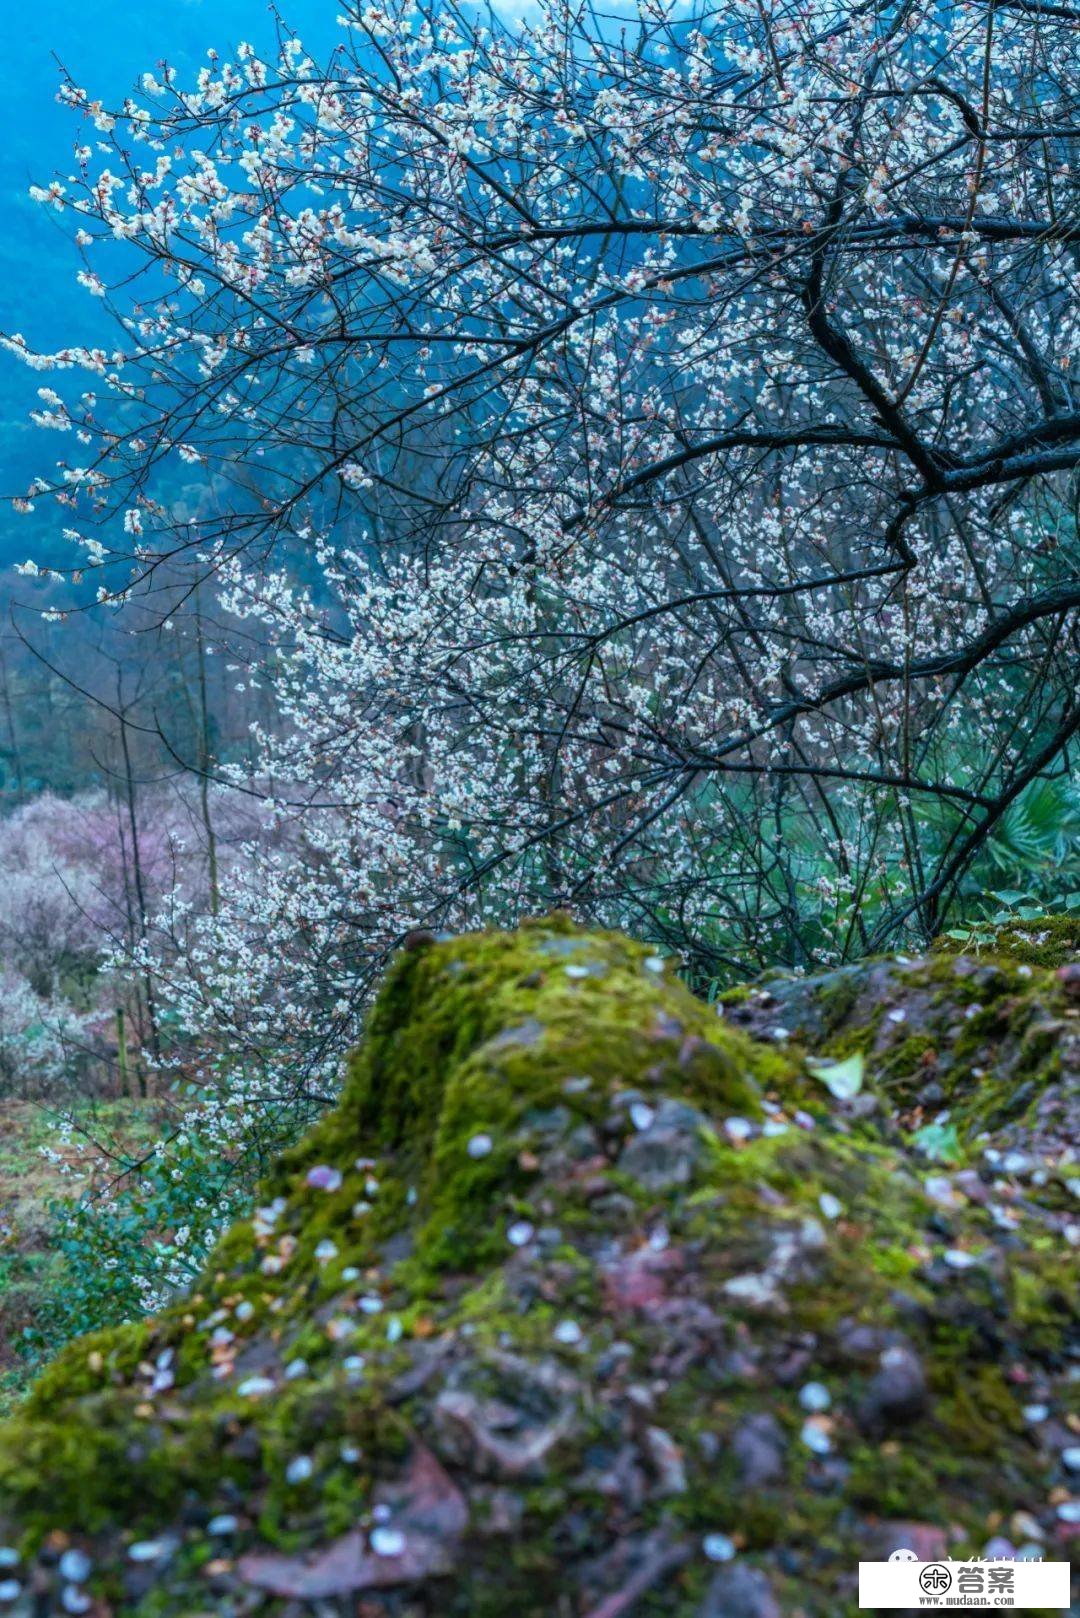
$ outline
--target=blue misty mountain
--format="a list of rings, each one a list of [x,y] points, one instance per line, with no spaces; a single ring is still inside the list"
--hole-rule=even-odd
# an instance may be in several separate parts
[[[0,99],[5,111],[0,157],[0,331],[21,331],[32,345],[53,348],[72,341],[110,340],[101,306],[74,283],[78,260],[58,216],[28,198],[29,185],[67,174],[76,138],[87,138],[82,121],[55,102],[59,58],[79,83],[108,103],[120,102],[144,73],[166,60],[187,80],[194,76],[211,46],[226,56],[241,39],[269,51],[275,36],[273,20],[262,0],[131,0],[113,7],[76,0],[34,0],[34,4],[11,7],[0,69]],[[27,420],[40,379],[8,356],[0,356],[0,494],[20,493],[51,453],[48,436],[33,429]],[[282,6],[289,27],[319,57],[337,37],[335,0],[295,0]],[[33,521],[12,516],[0,507],[0,569],[39,546]]]

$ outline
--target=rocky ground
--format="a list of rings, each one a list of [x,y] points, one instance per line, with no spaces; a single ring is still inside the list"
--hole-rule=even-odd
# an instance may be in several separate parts
[[[905,1545],[922,1555],[1067,1554],[1080,1529],[1077,1315],[1080,966],[1061,948],[1046,963],[960,955],[876,962],[811,980],[778,978],[704,1007],[645,948],[552,919],[511,934],[415,943],[390,975],[337,1111],[277,1166],[254,1213],[225,1236],[197,1290],[154,1320],[74,1342],[44,1374],[0,1443],[0,1612],[141,1615],[348,1614],[363,1618],[833,1618],[856,1610],[856,1563]]]

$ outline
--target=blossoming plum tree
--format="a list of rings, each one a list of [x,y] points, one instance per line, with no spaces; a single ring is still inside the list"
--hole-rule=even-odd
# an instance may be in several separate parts
[[[247,1042],[312,1075],[332,1066],[384,954],[412,925],[460,925],[560,905],[644,931],[703,970],[833,957],[938,930],[982,852],[1032,785],[1069,771],[1080,715],[1076,689],[1080,563],[1076,532],[1077,100],[1080,12],[1040,0],[638,0],[605,18],[574,0],[545,0],[516,22],[439,0],[345,6],[342,44],[323,66],[286,36],[271,60],[245,45],[186,85],[166,66],[115,111],[68,82],[62,94],[86,125],[75,173],[36,193],[76,222],[84,287],[116,309],[118,346],[41,351],[17,334],[5,346],[47,377],[36,418],[67,453],[22,499],[58,502],[78,561],[109,601],[147,589],[165,565],[217,576],[227,604],[264,642],[281,724],[256,730],[254,765],[219,767],[295,826],[290,855],[254,844],[198,930],[194,972],[174,990],[193,1029],[222,1018]],[[174,491],[196,469],[222,496],[193,519]]]

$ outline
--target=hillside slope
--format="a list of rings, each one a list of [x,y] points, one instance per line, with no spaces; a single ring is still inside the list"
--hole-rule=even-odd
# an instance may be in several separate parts
[[[616,1618],[625,1613],[693,1618],[832,1618],[855,1610],[856,1562],[907,1544],[923,1555],[980,1553],[990,1539],[1063,1551],[1080,1518],[1073,1492],[1080,1455],[1075,1331],[1080,970],[954,957],[879,962],[811,982],[784,979],[731,996],[722,1014],[696,1001],[648,951],[616,935],[582,934],[556,917],[517,932],[417,944],[390,973],[337,1110],[275,1168],[254,1215],[226,1234],[196,1291],[155,1319],[76,1342],[44,1373],[18,1417],[0,1429],[0,1612],[168,1615],[314,1612],[419,1618]]]

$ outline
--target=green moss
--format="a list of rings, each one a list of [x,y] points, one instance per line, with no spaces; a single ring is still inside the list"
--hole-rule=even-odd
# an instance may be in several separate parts
[[[1080,916],[1052,913],[1030,920],[1015,920],[1002,925],[973,927],[970,935],[960,938],[942,936],[936,939],[932,947],[936,953],[952,955],[971,950],[981,955],[1000,956],[1012,961],[1047,968],[1055,968],[1080,957]]]
[[[975,1546],[988,1516],[1036,1497],[1039,1470],[1005,1368],[1021,1357],[1048,1376],[1062,1360],[1073,1307],[1056,1241],[1038,1228],[1003,1238],[977,1204],[943,1208],[927,1199],[923,1171],[880,1106],[863,1117],[837,1107],[796,1049],[752,1042],[697,1001],[641,947],[617,935],[578,933],[559,917],[510,935],[478,935],[407,952],[390,972],[336,1109],[276,1165],[259,1193],[260,1215],[239,1221],[217,1246],[196,1291],[150,1321],[74,1343],[41,1378],[17,1423],[0,1429],[0,1529],[37,1543],[53,1529],[99,1536],[104,1577],[122,1578],[125,1536],[175,1530],[184,1546],[167,1580],[141,1603],[140,1618],[232,1610],[205,1594],[205,1516],[242,1502],[249,1543],[307,1552],[366,1521],[388,1479],[395,1488],[418,1444],[438,1448],[437,1393],[465,1386],[501,1435],[569,1400],[573,1416],[539,1469],[512,1480],[521,1519],[508,1539],[487,1532],[492,1469],[452,1450],[449,1461],[473,1509],[462,1573],[439,1591],[439,1614],[497,1618],[561,1608],[569,1566],[600,1565],[613,1533],[689,1536],[736,1528],[744,1555],[783,1553],[806,1573],[783,1590],[813,1618],[833,1618],[871,1515],[926,1516],[956,1524]],[[922,1000],[951,1022],[964,995],[948,1081],[956,1113],[972,1133],[1030,1103],[1022,1095],[981,1092],[971,1068],[987,1040],[1009,1041],[1014,1073],[1033,1095],[1056,1073],[1057,1049],[1034,1008],[1054,1004],[1050,974],[1003,972],[972,986],[946,957],[910,971]],[[879,1442],[868,1438],[861,1412],[877,1363],[851,1359],[842,1342],[853,1325],[903,1338],[925,1365],[929,1388],[926,1419]],[[937,1032],[919,1029],[877,1054],[881,1005],[862,1029],[849,1029],[855,979],[840,979],[828,1039],[868,1051],[868,1088],[897,1096],[919,1070]],[[685,1129],[677,1175],[652,1181],[633,1169],[633,1100],[651,1116],[671,1097]],[[785,1452],[782,1474],[760,1490],[745,1490],[733,1446],[743,1422],[766,1411],[777,1422]],[[692,1618],[710,1572],[693,1559],[641,1608]],[[806,1445],[799,1386],[812,1378],[831,1390],[829,1457]],[[651,1428],[676,1444],[687,1487],[656,1492],[657,1461],[638,1452]],[[988,1255],[986,1264],[941,1278],[941,1252],[956,1245]],[[771,1126],[748,1142],[723,1127],[734,1115]],[[526,1220],[534,1238],[512,1258],[506,1226]],[[609,1477],[631,1465],[641,1479],[623,1495]],[[308,1456],[311,1475],[297,1480],[289,1462]],[[152,1391],[162,1364],[175,1385]]]

